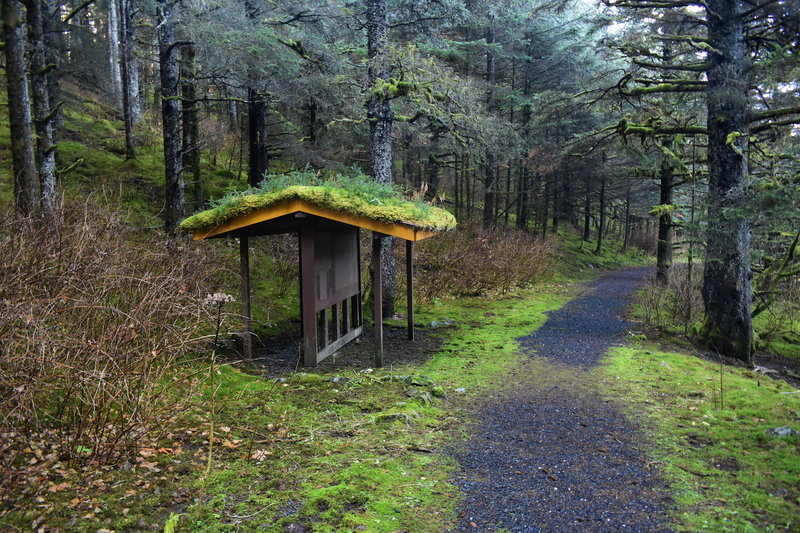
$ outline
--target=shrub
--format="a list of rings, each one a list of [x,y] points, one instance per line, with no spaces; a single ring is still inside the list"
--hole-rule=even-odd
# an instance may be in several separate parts
[[[28,442],[44,442],[59,459],[107,461],[137,441],[167,431],[192,394],[186,380],[189,366],[174,363],[194,348],[213,323],[212,310],[200,307],[216,271],[199,247],[184,247],[179,243],[165,241],[154,233],[141,234],[123,225],[116,214],[91,204],[65,209],[54,222],[36,228],[28,221],[20,221],[9,214],[0,217],[0,335],[3,339],[0,361],[0,430],[7,441],[0,454],[5,470],[14,467],[14,454]]]
[[[513,230],[499,231],[487,231],[477,227],[464,227],[459,230],[443,233],[416,246],[415,264],[417,273],[416,280],[419,296],[424,300],[440,297],[466,295],[479,295],[495,291],[504,293],[516,287],[524,286],[551,270],[555,248],[553,241],[540,238],[529,233]]]

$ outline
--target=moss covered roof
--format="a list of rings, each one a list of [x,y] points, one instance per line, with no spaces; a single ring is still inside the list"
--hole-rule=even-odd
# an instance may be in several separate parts
[[[349,189],[334,182],[330,184],[316,185],[291,185],[278,189],[262,191],[257,190],[233,194],[219,202],[215,207],[190,216],[182,222],[181,229],[197,233],[203,233],[260,210],[265,210],[295,200],[300,200],[317,207],[345,215],[371,220],[383,224],[401,224],[428,231],[437,232],[453,229],[456,225],[455,216],[443,209],[434,207],[424,202],[405,200],[397,193],[387,194],[383,189],[377,192],[373,185],[360,189],[357,187]]]

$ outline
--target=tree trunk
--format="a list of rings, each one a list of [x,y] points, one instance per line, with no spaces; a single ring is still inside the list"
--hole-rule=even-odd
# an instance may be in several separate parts
[[[132,62],[131,49],[132,44],[127,38],[129,34],[128,26],[131,22],[132,17],[128,17],[128,13],[131,8],[131,3],[135,0],[120,0],[121,21],[120,28],[120,58],[121,82],[122,86],[121,91],[125,138],[125,151],[126,159],[135,159],[135,150],[133,133],[134,113],[132,102],[131,78],[130,71]]]
[[[49,101],[48,108],[57,110],[53,118],[53,124],[54,132],[58,132],[62,124],[62,117],[59,104],[61,97],[60,85],[61,67],[65,48],[63,35],[59,30],[61,23],[61,4],[51,0],[45,0],[43,7],[43,36],[45,47],[45,54],[48,70],[46,75]],[[54,157],[58,160],[58,151],[57,148],[54,152]]]
[[[657,244],[657,258],[656,279],[659,284],[667,285],[669,277],[669,270],[672,264],[673,240],[673,222],[671,209],[673,188],[673,168],[668,154],[662,153],[659,167],[660,187],[660,204],[662,211],[659,215],[659,220]],[[666,148],[670,145],[669,140],[665,139],[663,143]]]
[[[3,30],[5,43],[6,65],[6,74],[12,159],[12,170],[14,177],[14,190],[15,206],[18,214],[25,216],[38,213],[40,192],[36,172],[31,120],[30,101],[26,77],[25,48],[26,44],[23,5],[19,0],[3,0]]]
[[[196,95],[195,78],[196,74],[195,53],[195,48],[193,44],[183,47],[183,60],[181,64],[181,72],[182,84],[181,88],[182,98],[182,151],[184,172],[192,177],[194,207],[197,212],[203,208],[202,183],[200,168],[199,123]]]
[[[126,70],[126,80],[128,104],[131,121],[133,125],[138,124],[142,118],[142,112],[139,85],[139,65],[136,50],[137,28],[136,19],[137,9],[136,4],[136,0],[120,0],[125,6],[121,11],[121,20],[123,24],[124,31],[121,35],[121,42],[124,43],[125,49],[123,59]]]
[[[109,71],[113,98],[116,105],[122,106],[122,82],[120,68],[120,53],[119,22],[117,0],[108,0],[108,18],[107,33],[109,52]]]
[[[601,179],[601,185],[599,199],[599,221],[598,228],[597,245],[595,251],[596,255],[602,252],[603,239],[606,222],[606,191],[607,179],[604,172]]]
[[[483,227],[488,229],[494,225],[495,207],[495,189],[497,178],[496,159],[496,155],[490,147],[486,154],[484,169],[485,183],[484,202]],[[492,112],[495,107],[495,103],[494,86],[496,82],[496,57],[493,50],[489,49],[487,52],[486,63],[486,79],[487,83],[486,104],[487,111]],[[491,23],[486,33],[486,41],[489,45],[496,43],[496,33]]]
[[[177,45],[174,36],[174,25],[172,0],[158,0],[157,9],[160,70],[163,138],[165,173],[165,230],[168,235],[174,235],[184,214],[184,186],[182,170],[180,119],[181,109],[178,91],[178,66],[176,58]]]
[[[631,231],[631,217],[630,213],[631,193],[631,187],[629,183],[626,191],[625,206],[625,218],[624,231],[622,251],[625,252],[628,248]]]
[[[248,91],[248,140],[249,152],[248,182],[251,187],[258,187],[268,170],[267,131],[267,109],[265,97],[251,87]]]
[[[37,143],[36,150],[36,161],[38,165],[38,177],[41,190],[41,207],[47,213],[52,213],[55,206],[57,195],[56,163],[55,156],[55,139],[53,121],[57,108],[51,111],[47,79],[47,62],[44,38],[44,25],[43,0],[27,0],[28,20],[28,34],[30,42],[30,56],[31,70],[30,75]]]
[[[707,254],[704,268],[703,293],[706,315],[703,331],[710,345],[723,354],[737,358],[749,364],[753,365],[752,293],[751,280],[749,223],[742,211],[746,203],[746,160],[745,155],[748,127],[746,112],[748,105],[748,59],[743,34],[743,21],[741,15],[741,3],[724,0],[709,0],[706,7],[709,44],[709,58],[707,97],[708,164],[709,182],[707,241]]]
[[[591,204],[591,195],[592,191],[591,186],[591,175],[587,173],[585,181],[584,217],[584,226],[582,239],[587,242],[590,240]]]
[[[370,159],[374,180],[380,183],[392,183],[392,131],[394,114],[387,90],[377,91],[377,79],[388,81],[390,77],[390,68],[388,55],[389,31],[386,0],[368,0],[367,6],[368,57],[369,99],[367,105],[367,116],[370,127]],[[396,267],[393,249],[393,238],[383,236],[381,245],[383,296],[383,316],[393,317],[395,313],[395,279]]]

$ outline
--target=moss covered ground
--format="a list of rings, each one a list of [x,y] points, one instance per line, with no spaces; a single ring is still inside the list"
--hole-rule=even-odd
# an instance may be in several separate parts
[[[800,456],[798,449],[800,434],[783,437],[771,436],[768,430],[789,425],[797,430],[800,417],[800,397],[792,386],[745,369],[725,367],[685,353],[663,350],[634,339],[628,346],[613,349],[601,371],[608,394],[626,405],[629,415],[644,422],[652,458],[651,466],[662,471],[670,483],[672,495],[678,507],[676,518],[682,531],[796,531],[800,525]]]

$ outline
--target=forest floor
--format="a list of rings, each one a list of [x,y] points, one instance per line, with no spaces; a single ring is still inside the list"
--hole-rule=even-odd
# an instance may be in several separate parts
[[[661,531],[671,529],[668,513],[674,505],[666,490],[667,485],[641,447],[645,440],[639,429],[612,400],[604,397],[602,383],[592,371],[612,345],[618,345],[632,324],[620,318],[628,299],[652,268],[638,268],[615,272],[587,285],[585,293],[549,315],[547,322],[534,333],[517,340],[530,358],[508,378],[507,385],[474,407],[472,435],[464,448],[453,452],[461,467],[457,483],[463,492],[459,530],[556,531]]]

